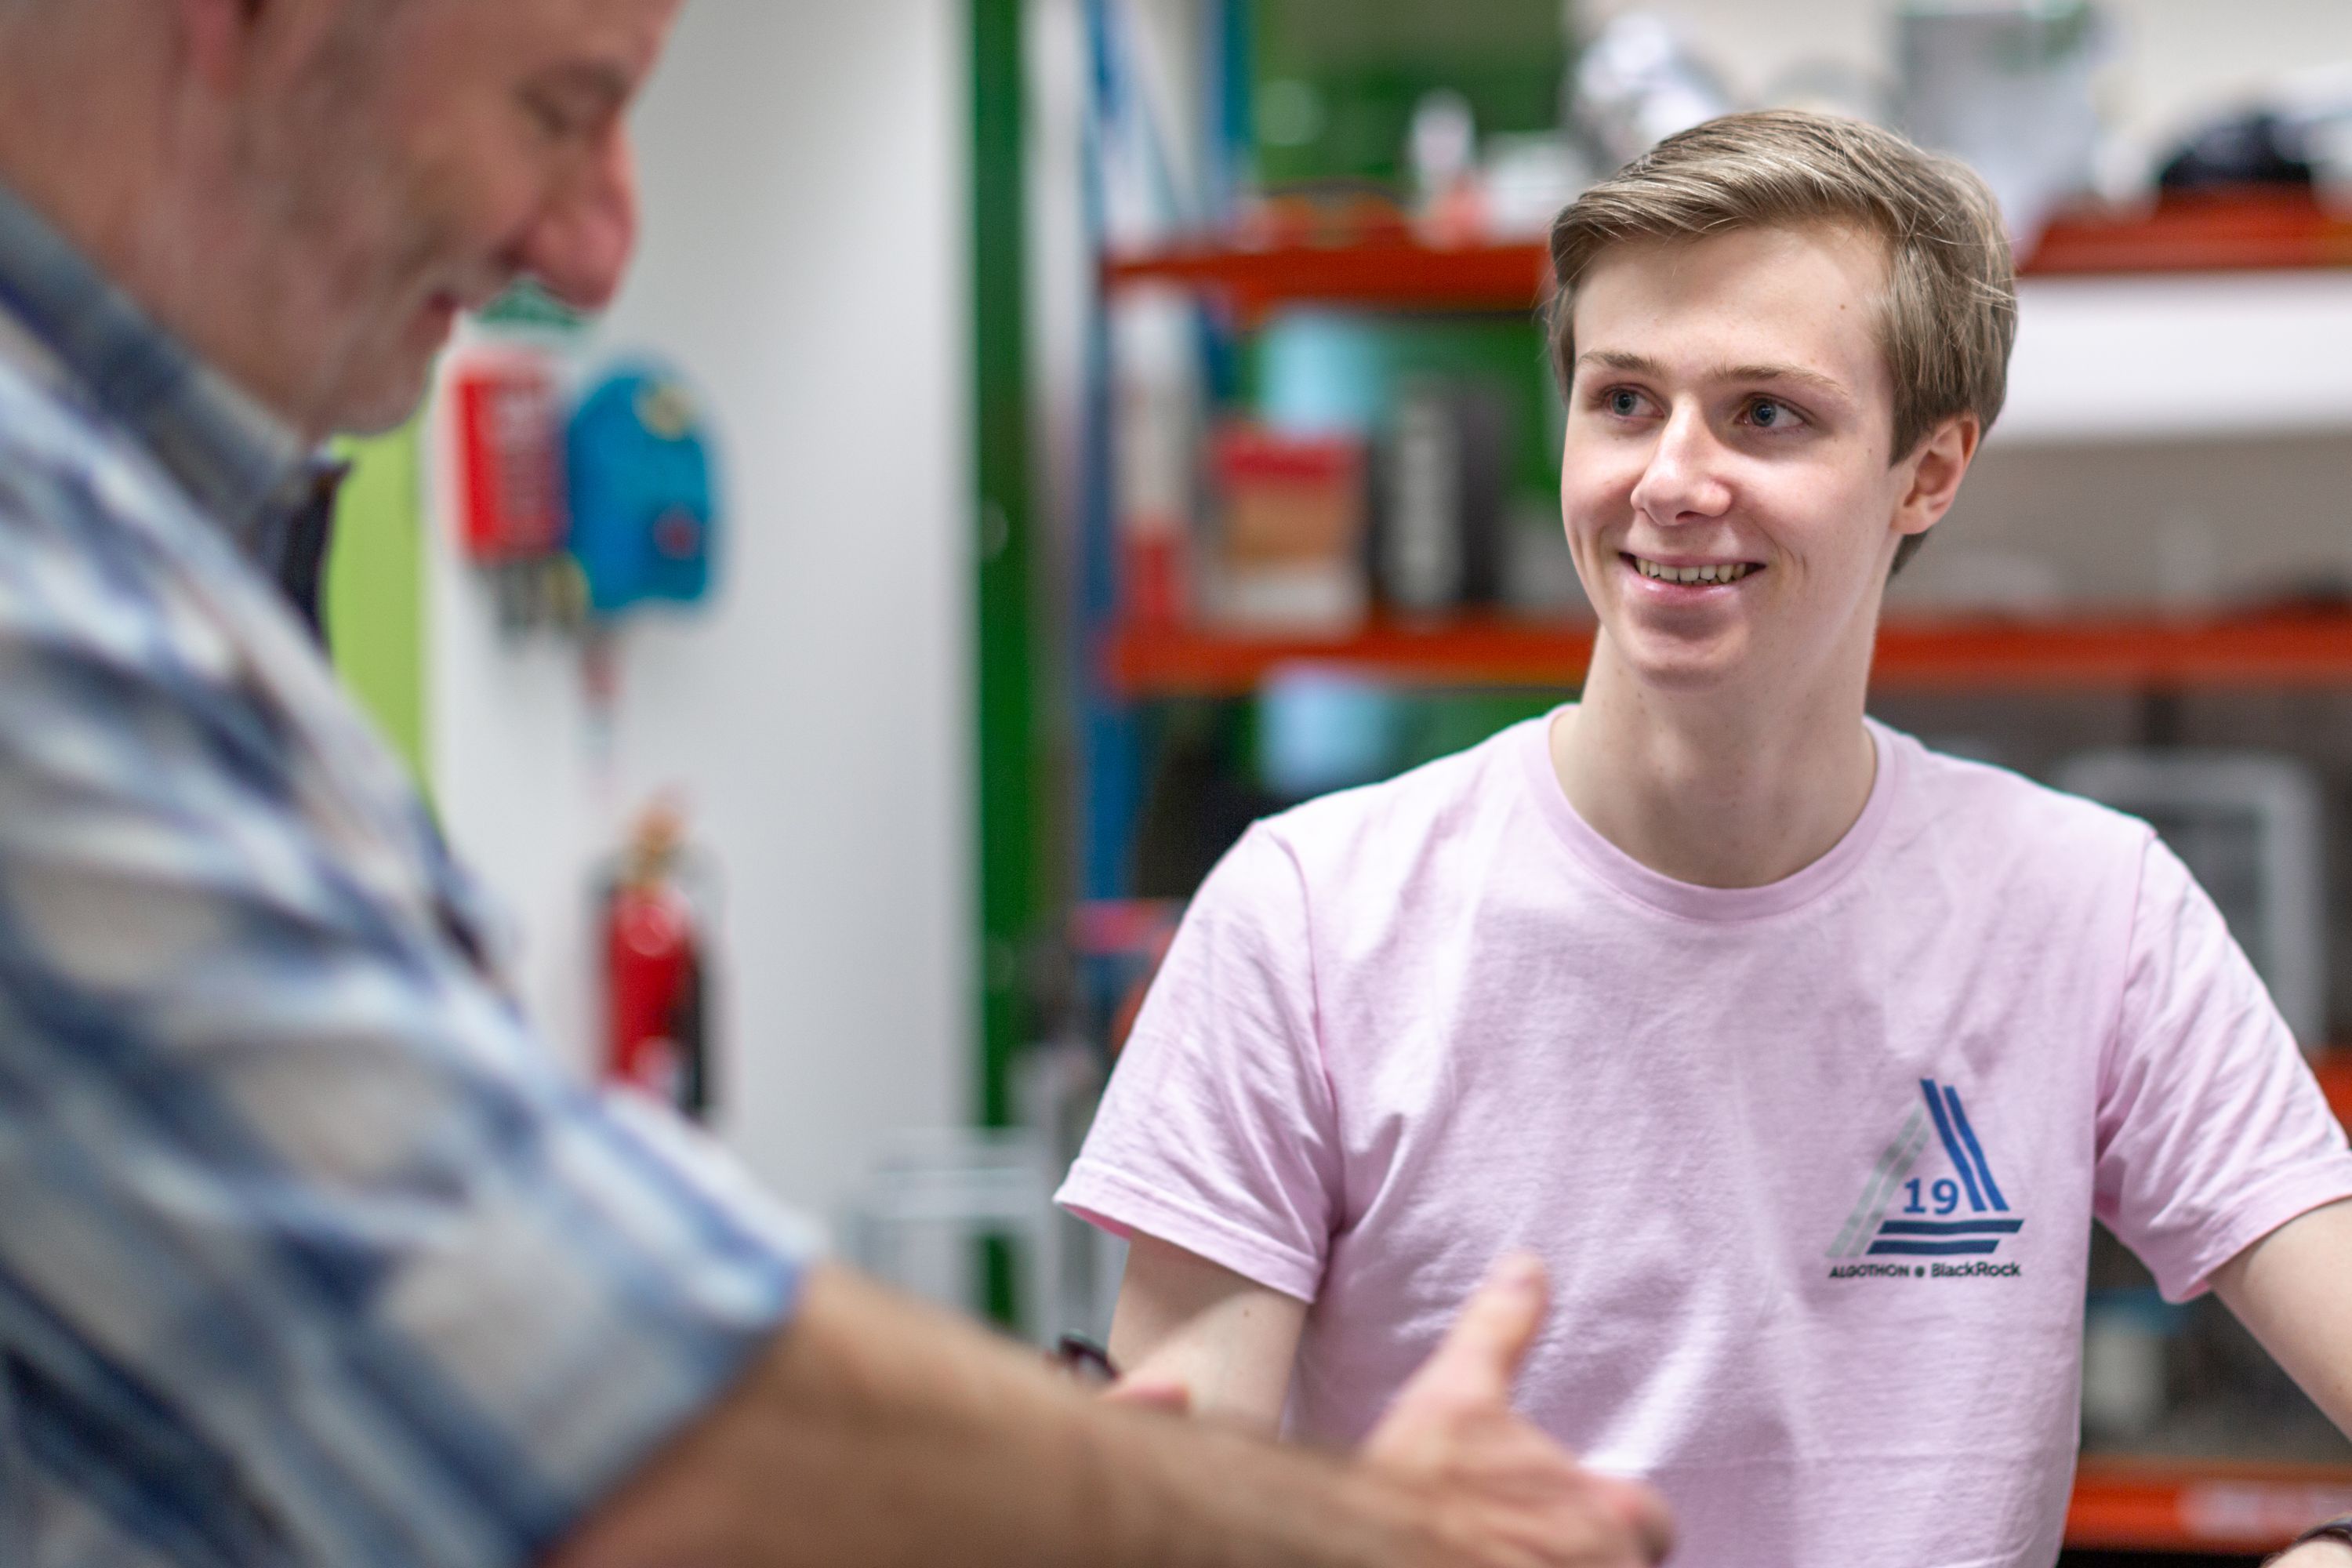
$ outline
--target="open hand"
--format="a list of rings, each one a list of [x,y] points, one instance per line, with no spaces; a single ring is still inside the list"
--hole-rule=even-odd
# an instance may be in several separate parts
[[[1100,1395],[1104,1402],[1179,1415],[1190,1415],[1193,1402],[1189,1385],[1172,1379],[1129,1375],[1109,1385]]]
[[[1549,1307],[1549,1283],[1539,1261],[1522,1254],[1504,1259],[1463,1312],[1443,1343],[1409,1382],[1360,1452],[1365,1466],[1423,1490],[1431,1501],[1440,1544],[1435,1562],[1510,1568],[1643,1568],[1664,1560],[1672,1535],[1664,1506],[1646,1488],[1587,1471],[1570,1454],[1511,1407],[1512,1387]]]

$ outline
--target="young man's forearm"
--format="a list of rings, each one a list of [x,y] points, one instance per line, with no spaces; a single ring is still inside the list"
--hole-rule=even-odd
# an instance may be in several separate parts
[[[2320,1408],[2343,1431],[2352,1436],[2352,1322],[2343,1310],[2352,1292],[2352,1199],[2310,1210],[2268,1234],[2217,1270],[2212,1280],[2214,1291]]]
[[[1094,1402],[988,1336],[828,1268],[812,1279],[801,1314],[741,1386],[595,1516],[554,1560],[555,1568],[882,1568],[950,1563],[970,1568],[1471,1568],[1491,1563],[1633,1564],[1643,1561],[1623,1520],[1595,1502],[1588,1551],[1572,1543],[1580,1527],[1547,1521],[1543,1551],[1505,1556],[1510,1532],[1460,1515],[1442,1490],[1213,1426]]]
[[[1110,1353],[1128,1373],[1129,1389],[1181,1390],[1187,1408],[1268,1436],[1279,1432],[1307,1305],[1169,1242],[1139,1232],[1132,1237],[1110,1334]]]

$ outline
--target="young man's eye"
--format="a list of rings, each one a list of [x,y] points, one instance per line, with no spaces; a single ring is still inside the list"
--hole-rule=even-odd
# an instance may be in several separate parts
[[[1604,393],[1601,400],[1604,410],[1614,416],[1632,417],[1640,412],[1641,399],[1638,394],[1628,388],[1613,388]]]
[[[1786,405],[1771,398],[1758,398],[1748,405],[1747,419],[1749,424],[1763,429],[1787,428],[1801,423],[1801,417]]]

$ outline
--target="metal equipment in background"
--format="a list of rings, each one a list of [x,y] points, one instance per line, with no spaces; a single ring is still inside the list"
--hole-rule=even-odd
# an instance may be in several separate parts
[[[2320,792],[2310,768],[2291,758],[2258,753],[2115,750],[2085,753],[2063,763],[2053,779],[2058,787],[2137,816],[2150,824],[2214,900],[2304,1049],[2315,1052],[2326,1043],[2326,911]]]

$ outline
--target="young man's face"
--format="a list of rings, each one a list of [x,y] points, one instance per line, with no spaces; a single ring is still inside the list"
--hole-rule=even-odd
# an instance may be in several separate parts
[[[1840,228],[1746,230],[1685,243],[1626,245],[1602,253],[1580,285],[1573,307],[1575,360],[1568,405],[1561,493],[1568,540],[1614,656],[1642,684],[1664,689],[1807,689],[1866,668],[1879,600],[1899,538],[1929,526],[1944,507],[1917,505],[1919,453],[1892,464],[1893,382],[1873,329],[1888,265],[1879,241]]]
[[[310,430],[383,428],[407,417],[460,310],[478,306],[525,273],[583,306],[601,305],[617,287],[634,242],[635,196],[622,113],[657,57],[680,0],[339,0],[341,17],[277,78],[263,70],[239,106],[238,225],[247,296],[227,318],[230,371]]]

